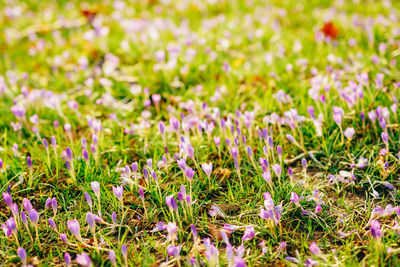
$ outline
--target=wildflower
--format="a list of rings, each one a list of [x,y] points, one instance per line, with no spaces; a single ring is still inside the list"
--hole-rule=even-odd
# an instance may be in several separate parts
[[[254,229],[253,226],[250,226],[246,227],[246,229],[242,238],[243,241],[246,241],[252,239],[255,235]]]
[[[116,197],[121,203],[122,205],[123,199],[123,186],[121,185],[122,186],[118,186],[116,187],[112,186],[112,187],[114,194]]]
[[[321,251],[319,247],[316,242],[312,242],[310,246],[309,245],[310,251],[311,253],[318,256],[319,255],[321,254]]]
[[[26,266],[27,264],[27,254],[25,250],[26,249],[24,249],[20,247],[17,250],[17,254],[21,261],[23,266]]]
[[[110,250],[108,254],[108,257],[110,261],[111,262],[113,267],[117,266],[116,261],[116,254],[114,250]]]
[[[65,252],[63,257],[64,261],[64,263],[65,263],[67,267],[70,267],[71,265],[71,257],[69,253]]]
[[[208,163],[203,163],[201,166],[204,172],[207,176],[210,176],[213,168],[213,164],[210,162],[211,163],[206,164]]]
[[[297,206],[299,206],[299,199],[300,201],[298,194],[294,192],[291,192],[291,196],[290,201],[296,205]]]
[[[219,253],[218,249],[214,246],[211,240],[212,239],[207,238],[205,240],[204,238],[205,254],[205,255],[208,261],[209,266],[219,266]]]
[[[24,198],[22,202],[23,203],[23,207],[28,214],[29,214],[29,213],[33,208],[30,201],[28,200],[30,199]]]
[[[52,229],[56,230],[57,227],[54,220],[51,218],[49,218],[48,221],[48,223]]]
[[[91,183],[91,187],[93,191],[97,198],[100,198],[100,184],[96,181],[92,182]]]
[[[346,130],[344,132],[345,137],[350,140],[351,140],[351,139],[355,133],[355,131],[353,127],[348,127],[350,128],[346,128]]]
[[[274,164],[272,167],[273,170],[277,177],[280,177],[281,175],[281,166],[278,164]]]
[[[168,233],[168,240],[171,241],[176,240],[177,238],[177,227],[175,222],[169,222],[166,227],[166,229]]]
[[[82,241],[82,239],[80,231],[80,227],[79,222],[75,219],[73,220],[69,220],[67,223],[68,228],[73,235],[74,235],[77,240]]]
[[[126,266],[128,266],[127,258],[128,254],[128,249],[126,245],[124,243],[121,247],[121,252],[123,256],[125,263]]]
[[[188,167],[186,167],[185,170],[185,174],[186,178],[190,181],[188,182],[191,182],[194,176],[195,172],[192,168]]]
[[[81,252],[83,253],[77,255],[76,260],[77,263],[82,266],[87,267],[91,267],[92,265],[92,263],[90,258],[85,252]]]
[[[167,254],[170,256],[172,256],[176,258],[179,257],[181,249],[181,246],[177,246],[170,244],[172,245],[168,245],[167,250]]]
[[[378,239],[382,238],[383,234],[381,230],[380,222],[377,220],[373,220],[371,223],[371,235],[374,239]]]
[[[3,192],[3,198],[7,206],[10,207],[12,203],[12,198],[10,194],[11,193],[5,192]]]

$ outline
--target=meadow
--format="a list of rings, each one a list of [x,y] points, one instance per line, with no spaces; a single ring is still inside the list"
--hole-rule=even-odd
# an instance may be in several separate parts
[[[392,0],[286,0],[210,0],[74,1],[5,0],[0,3],[0,206],[0,266],[343,266],[399,266],[400,244],[400,155],[398,101],[400,89],[400,2]]]

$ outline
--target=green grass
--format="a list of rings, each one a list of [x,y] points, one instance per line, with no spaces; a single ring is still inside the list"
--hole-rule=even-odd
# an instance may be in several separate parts
[[[219,233],[226,223],[239,227],[227,236],[234,249],[243,244],[245,251],[241,258],[250,266],[281,265],[308,265],[311,259],[323,266],[399,266],[399,229],[394,229],[400,210],[379,216],[374,209],[399,206],[399,131],[398,112],[390,109],[399,95],[400,40],[398,35],[399,3],[394,1],[195,1],[127,1],[120,10],[114,7],[124,1],[87,2],[61,1],[7,1],[0,4],[0,158],[3,164],[0,174],[0,188],[3,193],[9,188],[13,200],[23,212],[22,200],[27,197],[39,214],[38,237],[29,219],[26,227],[19,223],[16,235],[0,234],[0,262],[6,266],[22,264],[16,253],[19,246],[26,250],[29,264],[41,266],[62,264],[65,251],[70,254],[75,264],[77,254],[87,253],[95,266],[112,266],[107,254],[112,248],[117,254],[117,265],[190,265],[190,259],[195,258],[198,264],[215,265],[205,257],[204,238],[211,238],[219,253],[219,265],[228,266],[227,247]],[[190,184],[175,160],[183,157],[195,173],[192,184],[192,211],[178,201],[178,211],[171,214],[164,198],[173,194],[176,200],[182,184],[190,192]],[[92,233],[86,222],[86,214],[92,210],[85,201],[85,191],[92,197],[94,215],[101,209],[102,223],[96,223],[95,235],[102,250],[97,253]],[[281,216],[276,224],[259,216],[260,208],[264,208],[264,192],[269,192]],[[270,169],[272,180],[270,185],[263,179],[259,158],[267,158],[270,166],[281,163],[282,173],[280,178]],[[363,96],[350,105],[340,94],[340,90],[351,85],[351,80],[358,84]],[[334,40],[317,42],[317,36],[326,21],[331,21],[340,33]],[[353,126],[355,133],[349,141],[333,119],[335,105],[344,109],[342,130]],[[379,107],[388,109],[387,131],[367,117]],[[167,230],[154,232],[157,222],[177,222],[177,241],[169,241]],[[275,147],[266,154],[262,149],[269,141],[258,138],[258,131],[265,128],[270,132]],[[68,230],[67,221],[78,219],[84,246]],[[138,180],[130,177],[127,185],[124,181],[124,167],[139,163]],[[329,175],[340,175],[342,170],[354,175],[354,181],[329,182]],[[14,214],[2,200],[0,206],[0,224],[5,223]],[[308,91],[319,77],[323,81],[319,91],[325,98],[325,103]],[[382,238],[373,238],[370,233],[371,221],[379,220],[383,234]],[[316,117],[322,116],[320,135],[307,109],[314,106]],[[68,171],[63,153],[68,147],[73,151],[72,171]],[[167,245],[183,246],[179,257],[167,256]],[[236,137],[239,157],[240,177],[231,153]],[[44,205],[49,197],[58,199],[57,215]],[[123,203],[115,197],[111,186],[124,185]],[[186,147],[179,144],[181,136],[194,148],[194,158],[187,157]],[[26,115],[18,119],[10,109],[15,105],[25,107]],[[173,116],[180,119],[179,134],[171,130],[169,121]],[[212,133],[197,130],[205,121],[216,124]],[[91,186],[97,180],[101,186],[100,207]],[[380,156],[381,149],[387,148],[380,135],[386,131],[389,136],[389,152]],[[292,98],[286,103],[279,102],[275,96],[281,89]],[[213,170],[209,179],[199,165],[213,162]],[[255,237],[243,241],[246,226],[254,226]],[[384,74],[383,85],[387,90],[377,88],[375,80],[379,72]],[[152,159],[158,183],[152,178],[146,159]],[[95,131],[87,119],[101,120],[101,131]],[[89,161],[82,158],[82,138],[86,139]],[[314,256],[309,247],[314,240],[322,253]],[[158,129],[158,121],[163,121],[167,128],[164,139]],[[193,242],[190,224],[195,225],[200,240]],[[368,73],[368,83],[359,85],[358,78],[361,73]],[[295,108],[301,118],[293,119],[285,113]],[[356,167],[361,156],[369,160],[365,168]],[[95,154],[90,151],[94,133],[98,139]],[[121,250],[123,244],[128,246],[128,263],[124,259]],[[254,112],[254,120],[246,126],[246,112]],[[298,206],[291,202],[291,192],[301,197]],[[156,53],[165,51],[165,60],[157,62]],[[95,14],[93,20],[82,15],[85,9]],[[273,123],[275,114],[287,119],[281,123]],[[54,218],[58,230],[52,229],[46,221]],[[209,215],[214,205],[222,212],[216,216]],[[224,131],[220,124],[220,119],[231,120]],[[153,103],[151,95],[160,94],[160,103]],[[286,134],[294,135],[298,146],[288,140]],[[144,190],[144,206],[138,192],[139,186]],[[60,233],[67,233],[69,244],[61,240]],[[247,145],[253,150],[253,158],[246,156]],[[221,137],[220,150],[215,143],[213,137]],[[281,161],[277,153],[277,144],[283,149]],[[302,157],[307,159],[307,170],[302,169]],[[166,154],[167,164],[156,166]],[[52,135],[58,140],[55,149],[51,144]],[[32,169],[27,166],[27,156],[33,160]],[[66,123],[71,125],[70,134],[63,129]],[[148,179],[143,178],[144,167],[149,170]],[[379,51],[381,42],[387,45],[386,51]],[[317,201],[312,199],[315,190],[319,190]],[[117,222],[113,224],[112,212],[117,214]],[[13,123],[21,123],[20,129],[14,129]],[[316,213],[316,204],[321,204],[322,210]],[[43,145],[43,137],[49,144],[48,150]],[[374,54],[379,58],[378,64],[372,61]],[[192,122],[194,126],[189,131],[185,128]],[[286,243],[285,249],[278,249],[282,242]],[[357,42],[353,47],[349,43],[352,38]],[[38,124],[31,118],[38,114]],[[288,167],[294,171],[289,177]]]

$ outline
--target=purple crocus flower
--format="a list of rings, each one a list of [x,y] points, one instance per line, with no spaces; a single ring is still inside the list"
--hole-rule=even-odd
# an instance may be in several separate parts
[[[178,207],[177,203],[173,196],[174,195],[169,195],[171,196],[167,196],[165,201],[166,201],[167,206],[168,206],[171,211],[176,210]]]
[[[51,218],[49,218],[48,221],[48,223],[52,229],[56,230],[57,227],[56,226],[55,221]]]
[[[110,250],[108,254],[108,257],[113,266],[113,267],[117,266],[116,263],[116,254],[114,250]]]
[[[344,136],[348,139],[350,140],[353,136],[355,133],[355,131],[353,127],[348,127],[350,128],[346,128],[346,130],[344,132]]]
[[[29,213],[33,208],[31,202],[28,200],[30,199],[24,198],[22,202],[23,203],[23,207],[28,214],[29,214]]]
[[[381,230],[380,222],[377,220],[372,220],[371,224],[371,228],[370,233],[371,231],[371,235],[374,239],[378,239],[382,238],[383,234]]]
[[[70,231],[75,237],[77,239],[80,241],[82,240],[80,231],[80,227],[79,222],[75,219],[73,220],[69,220],[67,223],[68,228]]]
[[[170,244],[172,245],[168,245],[167,249],[167,253],[169,256],[178,257],[179,257],[181,249],[181,246],[177,246]]]
[[[46,209],[50,209],[52,205],[52,201],[51,197],[50,197],[46,199],[45,206]]]
[[[63,257],[64,261],[64,263],[65,263],[67,267],[71,266],[71,257],[69,253],[67,252],[65,252]]]
[[[39,215],[35,209],[32,209],[29,213],[29,217],[31,222],[34,227],[37,227],[39,219]]]
[[[389,136],[387,132],[385,131],[386,132],[382,132],[381,136],[383,141],[387,146],[388,144]]]
[[[253,226],[250,226],[246,227],[246,229],[242,238],[243,241],[246,241],[252,239],[255,235],[254,229]]]
[[[310,248],[310,252],[315,255],[320,255],[321,253],[321,251],[319,247],[316,242],[312,242],[309,247]]]
[[[307,160],[304,158],[303,157],[301,163],[302,161],[302,168],[305,170],[307,167]]]
[[[185,170],[185,174],[186,178],[190,181],[188,182],[191,182],[194,176],[195,172],[192,168],[188,167],[186,167]]]
[[[97,181],[93,181],[92,183],[91,181],[91,187],[93,191],[97,198],[100,198],[100,185]]]
[[[84,193],[85,199],[87,203],[91,210],[92,208],[92,200],[90,196],[87,192]]]
[[[7,206],[10,207],[12,203],[12,198],[10,194],[11,193],[5,192],[3,192],[3,198]]]
[[[112,187],[114,194],[118,200],[122,203],[123,199],[123,186],[121,185],[116,187],[112,186]]]
[[[93,234],[95,231],[95,216],[90,212],[89,211],[86,215],[86,221],[89,227],[89,228]]]
[[[164,136],[165,132],[165,125],[163,121],[160,121],[158,125],[159,127],[159,131],[162,136]]]
[[[32,168],[32,161],[29,155],[27,158],[27,164],[30,169]]]
[[[272,167],[273,170],[277,177],[280,177],[281,175],[282,169],[281,171],[281,166],[278,164],[274,164]]]
[[[131,168],[133,173],[136,173],[138,170],[138,164],[139,163],[135,162],[131,164]]]
[[[70,147],[67,147],[66,152],[67,157],[71,162],[73,157],[72,151]]]
[[[67,236],[65,233],[61,233],[60,236],[60,238],[63,242],[68,243]]]
[[[171,117],[169,121],[172,128],[175,132],[178,132],[180,127],[180,121],[175,117]]]
[[[54,215],[54,217],[57,213],[57,209],[58,205],[57,201],[55,197],[53,197],[52,200],[52,207]]]
[[[26,249],[24,249],[20,247],[17,250],[17,254],[21,261],[23,266],[26,266],[27,264],[27,254],[25,250]]]
[[[76,260],[77,263],[82,266],[87,267],[91,267],[92,265],[92,263],[90,258],[85,252],[81,252],[83,253],[77,255]]]
[[[204,172],[207,176],[210,176],[213,168],[213,164],[211,162],[207,164],[208,163],[205,163],[201,164],[201,166]]]
[[[299,199],[300,201],[298,194],[294,192],[291,192],[291,196],[290,201],[293,203],[297,205],[299,205]]]

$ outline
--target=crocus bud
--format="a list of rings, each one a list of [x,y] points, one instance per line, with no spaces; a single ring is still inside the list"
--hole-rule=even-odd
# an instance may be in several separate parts
[[[91,183],[91,187],[97,198],[100,198],[100,184],[96,181],[92,182]]]
[[[67,267],[71,266],[71,257],[69,253],[65,252],[63,257],[64,259],[64,261]]]
[[[114,250],[110,250],[108,256],[111,263],[112,263],[113,267],[117,266],[116,263],[116,254]]]
[[[309,248],[310,248],[310,252],[315,255],[320,255],[321,253],[321,251],[319,247],[316,243],[317,242],[312,242]]]
[[[177,209],[178,207],[177,203],[173,196],[174,195],[169,195],[171,196],[167,196],[166,199],[166,203],[170,210],[172,211]]]
[[[292,143],[296,142],[295,141],[294,137],[292,135],[288,134],[286,136],[288,140]]]
[[[127,255],[127,247],[124,243],[121,247],[121,252],[125,258]]]
[[[52,200],[50,196],[49,198],[46,199],[45,206],[46,209],[50,209],[52,204]]]
[[[388,144],[389,136],[387,132],[382,132],[381,136],[383,141],[386,145]]]
[[[71,170],[71,166],[68,160],[65,161],[67,162],[65,162],[67,170],[70,171]]]
[[[93,234],[95,231],[95,220],[94,215],[90,212],[89,211],[86,215],[86,221],[89,227]]]
[[[204,172],[207,176],[210,176],[213,168],[213,164],[211,162],[207,164],[208,163],[205,163],[201,164],[201,166]]]
[[[24,198],[22,202],[23,203],[23,207],[28,214],[29,214],[29,213],[33,208],[30,201],[26,198]]]
[[[112,215],[112,220],[114,225],[118,224],[117,223],[117,217],[115,212],[113,212]]]
[[[76,260],[77,263],[85,267],[91,267],[92,265],[90,257],[84,252],[81,252],[83,253],[77,255]]]
[[[54,220],[51,218],[49,218],[48,221],[48,223],[52,229],[56,229],[56,225]]]
[[[253,152],[250,146],[247,146],[246,150],[248,157],[252,158],[251,157],[253,156]]]
[[[192,180],[194,176],[195,172],[192,168],[188,167],[186,167],[185,170],[185,174],[188,180],[191,181],[192,181]]]
[[[82,150],[82,155],[84,159],[88,162],[89,160],[89,155],[87,150],[85,149]]]
[[[142,188],[139,188],[139,193],[140,197],[144,202],[144,192]]]
[[[377,220],[372,220],[371,225],[371,235],[374,239],[378,239],[382,238],[383,234],[381,230],[380,222]]]
[[[54,215],[54,217],[57,213],[57,208],[58,206],[57,201],[55,197],[53,197],[52,200],[52,207]]]
[[[21,248],[20,246],[17,250],[17,254],[21,261],[24,267],[25,265],[26,267],[27,261],[27,254],[25,250],[26,249]]]
[[[56,148],[57,144],[55,136],[51,136],[51,143],[54,149]]]
[[[29,155],[27,158],[27,164],[30,169],[32,168],[32,161]]]
[[[118,186],[116,187],[112,186],[112,191],[113,189],[114,194],[118,200],[122,203],[123,197],[123,186],[121,185],[122,186]]]
[[[73,157],[72,151],[70,147],[67,147],[66,152],[67,158],[71,161]]]
[[[304,170],[307,168],[307,160],[304,158],[302,158],[302,166]]]
[[[280,145],[278,145],[276,149],[277,149],[277,153],[280,158],[282,155],[282,150]]]
[[[196,242],[197,239],[197,235],[198,237],[197,232],[195,225],[192,224],[191,226],[192,236],[193,234],[193,238]]]
[[[288,170],[288,174],[290,178],[293,178],[293,171],[291,167],[289,167]]]
[[[74,235],[76,239],[81,240],[82,238],[81,239],[80,227],[79,222],[75,219],[73,220],[69,220],[67,223],[68,228],[73,235]]]
[[[67,239],[67,235],[65,233],[61,233],[60,235],[60,239],[64,242],[67,243],[68,242]]]
[[[273,171],[275,172],[276,176],[280,177],[281,175],[281,166],[278,164],[276,164],[272,166]]]
[[[32,209],[29,213],[29,217],[31,222],[34,227],[37,227],[39,219],[39,215],[35,209]]]
[[[12,203],[12,199],[11,195],[7,192],[3,192],[3,198],[7,206],[10,207]]]
[[[21,211],[20,215],[22,223],[25,225],[27,225],[27,218],[26,214],[22,211]]]
[[[164,136],[165,132],[165,125],[163,121],[160,121],[158,125],[159,125],[159,131],[162,136]]]
[[[181,248],[180,246],[176,246],[171,244],[172,245],[168,245],[167,249],[167,253],[169,256],[178,257],[180,253]]]
[[[138,164],[139,163],[135,162],[134,163],[133,162],[131,166],[132,172],[136,173],[138,170]]]
[[[48,143],[46,139],[44,137],[42,141],[44,146],[47,151],[48,148]]]
[[[90,208],[91,210],[92,208],[92,201],[90,195],[86,192],[84,193],[85,199]]]

